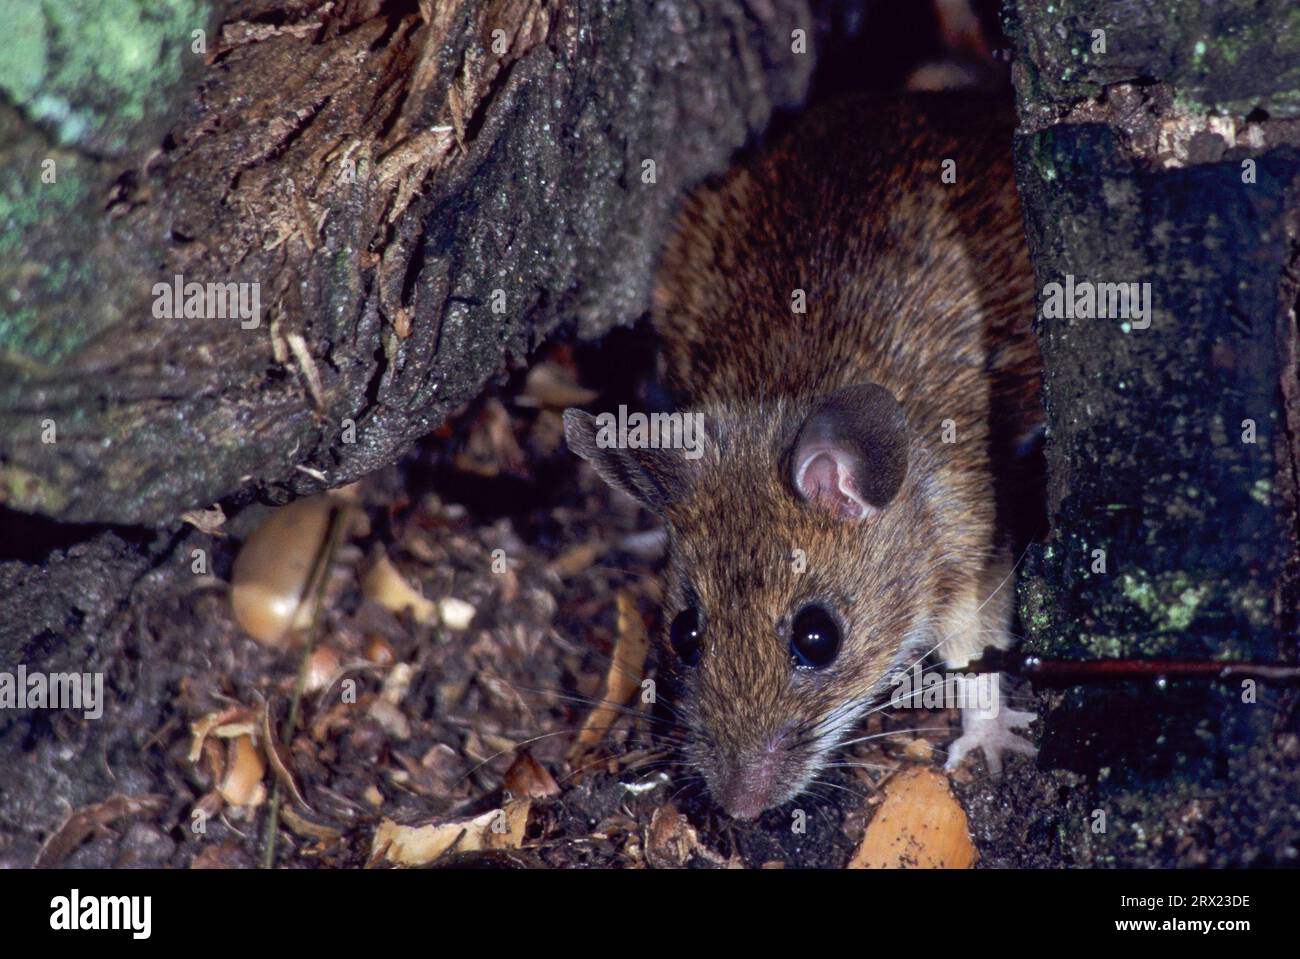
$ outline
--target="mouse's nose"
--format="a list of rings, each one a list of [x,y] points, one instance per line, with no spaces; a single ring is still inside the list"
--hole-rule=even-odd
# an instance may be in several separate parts
[[[715,798],[719,804],[731,817],[742,820],[753,820],[774,804],[773,797],[777,795],[782,785],[787,733],[783,731],[749,755],[743,755],[724,769],[718,779]]]
[[[768,795],[761,793],[752,793],[739,792],[729,795],[720,802],[728,816],[735,819],[745,821],[751,821],[759,817],[767,807],[768,801]]]
[[[717,790],[717,801],[731,817],[742,820],[753,820],[770,806],[775,784],[775,761],[760,761],[736,767],[723,776]]]

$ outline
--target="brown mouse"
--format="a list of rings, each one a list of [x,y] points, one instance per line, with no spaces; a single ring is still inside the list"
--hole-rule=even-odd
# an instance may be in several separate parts
[[[681,410],[699,415],[705,442],[694,451],[615,442],[587,412],[566,411],[567,442],[607,480],[662,516],[669,538],[664,624],[685,685],[686,757],[697,767],[714,799],[735,818],[751,818],[803,792],[866,711],[889,694],[889,676],[935,648],[950,667],[962,667],[986,647],[1010,644],[1011,558],[998,522],[995,474],[1014,459],[1012,450],[1040,424],[1033,284],[1010,157],[1010,126],[978,101],[948,95],[884,101],[860,97],[808,114],[783,137],[687,199],[657,272],[653,320],[663,348],[662,373]],[[950,752],[950,766],[978,745],[996,774],[1003,751],[1034,752],[1011,728],[1029,724],[1033,713],[963,710],[965,733]]]

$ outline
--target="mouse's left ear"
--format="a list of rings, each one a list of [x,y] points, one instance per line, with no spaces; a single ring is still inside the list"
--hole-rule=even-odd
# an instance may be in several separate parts
[[[792,485],[801,498],[841,519],[857,520],[867,518],[886,506],[898,492],[906,473],[908,453],[907,423],[901,406],[888,390],[874,383],[847,386],[816,401],[807,415],[793,444],[790,464]]]
[[[619,444],[617,427],[611,422],[603,422],[582,410],[571,408],[564,411],[564,425],[567,444],[572,451],[590,463],[607,483],[629,494],[653,512],[662,515],[671,503],[685,496],[689,489],[691,470],[688,460],[699,457],[699,443],[703,442],[702,428],[686,434],[684,449],[674,445],[660,447]],[[682,413],[683,419],[698,414]],[[602,414],[611,420],[613,414]]]

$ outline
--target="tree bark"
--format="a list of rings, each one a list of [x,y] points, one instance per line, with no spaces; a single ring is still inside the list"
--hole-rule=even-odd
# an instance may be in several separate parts
[[[194,0],[86,0],[27,12],[0,73],[11,104],[2,115],[5,166],[21,181],[9,204],[0,322],[0,504],[73,522],[160,524],[234,494],[281,500],[346,483],[391,461],[477,391],[507,361],[524,356],[562,323],[591,338],[643,312],[654,253],[682,188],[723,166],[731,152],[763,127],[774,107],[799,101],[813,58],[792,51],[791,30],[816,28],[803,0],[563,4],[534,0],[247,0],[217,12]],[[245,284],[250,315],[256,289],[259,318],[222,316],[215,302],[190,315],[167,316],[167,287],[183,284]]]
[[[1082,2],[1059,6],[1019,2],[1008,10],[1021,127],[1016,140],[1017,173],[1039,288],[1051,535],[1030,557],[1020,590],[1026,654],[1076,660],[1155,659],[1284,661],[1295,657],[1297,437],[1295,310],[1300,246],[1300,35],[1291,3],[1194,5]],[[1070,801],[1039,805],[1009,831],[1057,838],[1059,860],[1080,863],[1161,861],[1187,832],[1188,801],[1198,797],[1198,828],[1217,831],[1220,863],[1279,861],[1297,842],[1297,772],[1274,733],[1293,707],[1276,685],[1148,678],[1115,685],[1078,685],[1052,695],[1044,717],[1041,757]],[[1149,327],[1139,318],[1046,315],[1049,283],[1064,284],[1150,283]],[[1289,813],[1290,826],[1266,833]]]

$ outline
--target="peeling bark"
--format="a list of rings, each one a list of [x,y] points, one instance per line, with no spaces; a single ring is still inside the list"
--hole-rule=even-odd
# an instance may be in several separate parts
[[[1157,4],[1084,2],[1061,10],[1023,2],[1009,10],[1021,128],[1016,141],[1017,173],[1040,293],[1038,327],[1044,360],[1051,539],[1031,554],[1020,586],[1026,653],[1067,659],[1164,658],[1284,661],[1295,657],[1297,526],[1295,318],[1300,261],[1299,32],[1289,29],[1295,7],[1225,4],[1193,9]],[[1252,698],[1239,682],[1133,680],[1116,686],[1072,687],[1045,697],[1041,759],[1066,802],[1036,805],[1030,817],[1005,827],[1012,836],[1055,835],[1055,862],[1166,864],[1189,828],[1216,831],[1222,863],[1281,862],[1297,842],[1297,771],[1281,736],[1294,708],[1284,689],[1261,685]],[[1077,282],[1150,283],[1153,310],[1147,329],[1139,319],[1044,316],[1047,286]],[[1104,830],[1093,829],[1097,810],[1110,816]]]
[[[485,380],[565,323],[587,338],[637,318],[644,309],[652,257],[677,197],[686,186],[724,165],[731,151],[763,127],[773,108],[800,99],[813,58],[791,52],[790,29],[815,30],[812,12],[799,0],[746,7],[738,2],[556,4],[533,0],[244,2],[215,17],[180,4],[121,0],[120,11],[170,13],[157,33],[130,37],[151,47],[157,67],[134,82],[173,78],[143,127],[114,134],[115,153],[45,120],[21,100],[4,111],[6,165],[35,183],[14,203],[30,213],[2,243],[21,254],[2,269],[8,296],[0,323],[0,503],[67,521],[160,524],[229,496],[278,500],[346,483],[389,462],[479,390]],[[254,329],[231,317],[158,317],[156,283],[257,283],[262,316]],[[190,51],[191,31],[218,22],[203,56]],[[42,162],[54,159],[58,183],[40,184]],[[77,38],[54,35],[66,56],[77,55]],[[654,183],[642,182],[646,160],[655,161]],[[68,94],[94,101],[90,82]],[[110,111],[101,128],[121,126]]]

